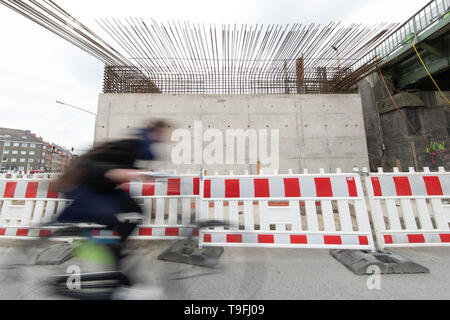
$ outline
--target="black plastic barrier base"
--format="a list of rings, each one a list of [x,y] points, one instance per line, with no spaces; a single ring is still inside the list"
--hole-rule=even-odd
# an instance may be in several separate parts
[[[201,266],[210,268],[214,268],[218,264],[220,256],[223,254],[224,249],[220,247],[210,247],[198,248],[198,241],[181,240],[175,243],[164,251],[158,256],[158,260],[162,260]]]
[[[64,243],[62,244],[57,244],[50,247],[41,252],[36,258],[35,263],[37,265],[58,265],[63,263],[71,258],[72,258],[72,252],[73,248],[71,243]]]
[[[371,274],[378,272],[381,274],[394,274],[417,273],[430,273],[429,269],[406,258],[388,251],[377,252],[354,250],[331,250],[330,253],[332,256],[357,275],[364,275]]]

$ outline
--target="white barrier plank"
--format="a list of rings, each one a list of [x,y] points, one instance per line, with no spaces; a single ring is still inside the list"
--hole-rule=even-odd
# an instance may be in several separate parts
[[[175,199],[171,198],[170,200],[169,198],[169,205],[168,224],[171,225],[177,225],[178,223],[177,219],[178,199],[174,198]]]
[[[155,216],[155,225],[164,225],[165,201],[165,199],[163,198],[158,198],[156,199]]]
[[[238,201],[229,201],[229,207],[228,205],[229,215],[229,219],[232,225],[231,224],[231,228],[235,230],[239,230],[239,220],[238,205]]]
[[[223,201],[214,201],[214,219],[217,220],[222,221],[224,220],[223,207]],[[223,226],[219,226],[221,227],[217,227],[218,230],[223,230]]]
[[[305,202],[305,208],[307,220],[307,224],[308,230],[313,231],[318,231],[319,229],[317,216],[317,212],[316,205],[314,200],[308,200],[306,201]]]
[[[184,198],[180,201],[182,201],[182,224],[185,225],[189,225],[191,222],[191,199],[189,198]]]
[[[152,205],[152,199],[150,198],[146,198],[148,199],[144,199],[143,210],[144,217],[143,218],[143,225],[150,225],[151,223]]]
[[[411,230],[417,230],[417,226],[412,208],[410,199],[401,199],[400,202],[403,214],[403,218],[405,225],[406,229]]]
[[[445,230],[449,230],[449,223],[447,219],[445,210],[440,199],[432,199],[431,202],[432,204],[435,221],[436,224],[438,229]]]
[[[322,202],[321,200],[322,215],[324,226],[324,230],[327,231],[336,231],[334,216],[333,210],[331,202],[332,201],[324,200]]]
[[[386,202],[386,206],[388,213],[389,229],[402,229],[401,226],[398,212],[395,200],[391,199],[387,199]]]
[[[415,201],[418,211],[419,220],[421,229],[428,230],[433,230],[432,222],[430,216],[427,204],[425,199],[416,199]]]
[[[244,203],[244,213],[243,211],[244,217],[244,229],[248,231],[254,231],[254,218],[253,201],[251,200],[245,200]]]
[[[352,223],[351,218],[349,207],[349,202],[346,200],[339,200],[338,203],[338,209],[341,227],[342,232],[343,231],[353,231]]]

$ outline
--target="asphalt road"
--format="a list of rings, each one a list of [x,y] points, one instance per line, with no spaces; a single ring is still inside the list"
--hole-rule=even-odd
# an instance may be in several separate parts
[[[327,299],[450,299],[450,277],[449,273],[450,257],[450,248],[430,248],[396,249],[390,250],[430,269],[430,274],[410,274],[380,275],[379,289],[369,289],[367,285],[369,276],[357,276],[330,255],[328,250],[304,249],[225,248],[218,265],[214,269],[158,260],[157,256],[174,242],[170,241],[154,241],[149,244],[138,243],[131,246],[133,255],[130,259],[136,266],[137,279],[143,288],[164,288],[164,299],[176,300],[181,299],[206,300],[214,299],[223,300],[271,299],[278,300]],[[13,242],[2,242],[0,246],[0,299],[62,299],[50,292],[44,281],[50,275],[64,273],[68,266],[75,264],[81,265],[82,271],[86,271],[79,261],[72,259],[59,266],[37,266],[32,264],[32,257],[37,255],[44,248],[28,248],[27,254]],[[26,264],[19,268],[8,268],[13,261]],[[101,270],[103,266],[97,266],[87,271]]]

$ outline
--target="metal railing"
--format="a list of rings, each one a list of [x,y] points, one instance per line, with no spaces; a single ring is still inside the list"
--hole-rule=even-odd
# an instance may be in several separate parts
[[[400,50],[404,45],[414,42],[414,37],[423,33],[433,27],[450,14],[450,0],[435,0],[431,1],[397,29],[379,45],[354,64],[353,69],[356,70],[365,65],[376,60],[384,59],[385,60]]]

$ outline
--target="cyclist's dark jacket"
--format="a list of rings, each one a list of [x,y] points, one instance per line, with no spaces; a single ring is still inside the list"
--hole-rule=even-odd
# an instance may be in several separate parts
[[[62,180],[66,179],[66,185],[65,192],[67,197],[74,200],[58,217],[56,221],[63,222],[90,222],[108,225],[112,225],[118,222],[114,214],[132,212],[142,213],[140,206],[125,192],[118,188],[117,184],[104,176],[106,172],[113,169],[137,169],[134,165],[135,161],[140,159],[145,160],[152,160],[155,158],[149,148],[155,141],[150,140],[143,133],[134,139],[129,139],[110,142],[95,148],[86,154],[77,159],[73,166],[68,169]]]

